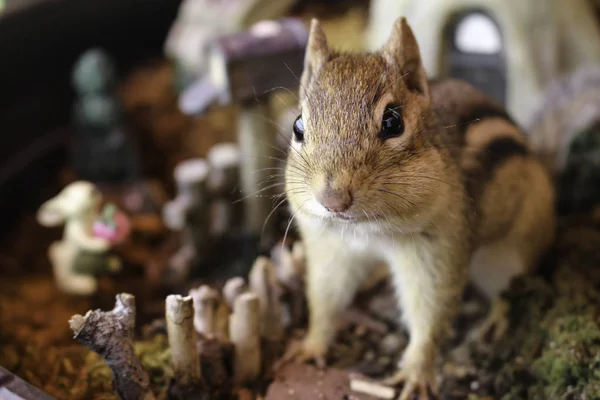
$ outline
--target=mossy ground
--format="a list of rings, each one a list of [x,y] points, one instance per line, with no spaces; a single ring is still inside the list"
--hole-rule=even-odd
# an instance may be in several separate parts
[[[584,222],[568,222],[561,228],[556,245],[544,266],[546,277],[541,275],[523,277],[514,281],[506,296],[512,302],[511,329],[504,339],[494,345],[489,354],[480,359],[479,363],[482,369],[492,372],[496,375],[494,382],[494,394],[502,400],[523,399],[600,399],[600,233],[591,216]]]

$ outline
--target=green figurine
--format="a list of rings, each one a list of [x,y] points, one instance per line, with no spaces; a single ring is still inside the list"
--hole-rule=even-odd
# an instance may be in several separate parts
[[[73,70],[72,79],[74,87],[77,93],[77,99],[73,112],[73,121],[74,135],[72,153],[74,167],[79,178],[97,183],[121,183],[133,180],[137,172],[137,166],[135,152],[125,132],[122,107],[117,97],[117,83],[115,66],[110,56],[103,50],[94,48],[87,51],[79,58]]]
[[[597,120],[585,130],[575,136],[571,142],[564,170],[560,176],[559,207],[562,212],[588,211],[595,206],[600,204],[600,120]]]

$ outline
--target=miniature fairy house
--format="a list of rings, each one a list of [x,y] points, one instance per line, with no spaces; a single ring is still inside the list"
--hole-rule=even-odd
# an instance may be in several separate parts
[[[208,66],[208,44],[218,36],[232,34],[244,29],[261,20],[277,18],[283,15],[293,4],[295,0],[183,0],[176,21],[172,26],[165,43],[165,55],[174,61],[178,73],[177,86],[182,87],[202,74]]]
[[[562,73],[571,71],[580,65],[600,60],[600,29],[591,3],[587,0],[467,0],[374,0],[371,5],[370,27],[368,34],[368,47],[373,50],[379,48],[388,36],[393,21],[401,14],[406,17],[413,30],[419,44],[424,65],[429,76],[450,76],[463,79],[482,89],[493,98],[505,104],[518,122],[523,122],[528,115],[537,96],[548,83]]]
[[[240,148],[240,186],[243,197],[245,231],[268,234],[269,227],[265,230],[273,205],[274,184],[276,162],[280,155],[277,148],[277,130],[272,121],[274,117],[269,106],[269,99],[281,92],[289,92],[297,89],[303,68],[305,48],[308,40],[306,25],[299,18],[286,18],[276,21],[260,21],[247,30],[238,33],[217,38],[211,42],[209,53],[209,68],[205,76],[188,87],[179,97],[179,106],[184,113],[192,115],[204,113],[214,103],[242,105],[238,123],[238,144]]]

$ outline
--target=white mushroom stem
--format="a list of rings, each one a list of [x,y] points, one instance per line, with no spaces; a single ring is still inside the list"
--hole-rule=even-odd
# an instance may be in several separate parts
[[[196,344],[197,338],[194,328],[194,310],[192,297],[183,297],[179,295],[169,295],[166,299],[166,319],[169,345],[170,347],[175,379],[179,390],[184,398],[190,398],[198,394],[202,391],[202,382],[201,377],[200,362]]]
[[[223,338],[228,338],[229,332],[229,309],[225,303],[222,299],[220,299],[216,314],[215,325],[215,329],[216,329],[215,333],[218,337]]]
[[[232,201],[225,199],[215,199],[210,205],[210,220],[209,224],[210,228],[210,235],[215,237],[224,236],[229,232],[232,226]]]
[[[271,187],[275,182],[270,176],[275,175],[268,169],[276,166],[276,131],[272,125],[268,105],[257,105],[253,107],[247,107],[242,110],[239,120],[238,137],[241,153],[245,156],[241,157],[240,175],[244,209],[244,227],[251,232],[260,233],[273,205],[271,198],[273,191]],[[264,232],[269,232],[269,225]]]
[[[228,280],[225,284],[222,290],[223,296],[228,307],[233,310],[235,302],[238,296],[246,291],[246,283],[243,277],[236,277]]]
[[[301,242],[295,242],[291,251],[284,245],[280,243],[275,246],[271,252],[274,263],[276,267],[276,274],[279,282],[286,290],[286,302],[289,311],[286,315],[285,322],[285,326],[295,325],[301,322],[305,314],[304,282],[305,264],[304,249]]]
[[[234,312],[230,315],[229,328],[229,334],[231,341],[235,346],[234,365],[234,374],[236,382],[240,384],[250,383],[259,377],[261,366],[261,355],[259,321],[259,300],[257,295],[253,293],[243,293],[235,299]]]
[[[281,289],[278,284],[275,272],[275,267],[269,258],[262,256],[257,258],[249,275],[250,290],[258,296],[260,303],[260,316],[261,336],[270,341],[278,341],[282,339],[284,334],[283,307],[280,301]]]
[[[210,166],[210,172],[208,180],[208,186],[212,194],[227,197],[231,197],[235,189],[239,184],[240,164],[240,153],[237,145],[233,143],[220,143],[212,146],[207,155],[207,159]]]
[[[298,262],[294,257],[293,252],[289,250],[286,246],[279,243],[273,249],[271,253],[271,257],[276,268],[276,275],[279,282],[286,287],[292,290],[300,290],[303,280],[304,266],[302,262]]]
[[[206,285],[203,285],[198,288],[189,290],[189,296],[193,298],[194,318],[194,326],[197,333],[207,335],[213,335],[216,331],[216,317],[219,304],[219,295],[217,291]]]

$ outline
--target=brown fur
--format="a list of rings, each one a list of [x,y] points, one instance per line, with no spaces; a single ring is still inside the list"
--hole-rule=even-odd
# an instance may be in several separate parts
[[[305,132],[303,142],[294,141],[290,150],[286,175],[286,191],[306,247],[308,267],[307,292],[310,309],[310,325],[303,352],[306,357],[323,357],[335,333],[334,318],[351,300],[355,290],[366,276],[369,267],[379,261],[387,261],[393,274],[411,341],[403,357],[404,366],[395,378],[407,382],[401,398],[406,398],[413,390],[434,387],[433,370],[439,342],[456,312],[469,273],[486,294],[495,297],[514,275],[532,270],[553,237],[553,191],[547,176],[530,153],[525,139],[501,107],[467,84],[451,80],[442,80],[430,85],[423,69],[416,40],[402,17],[397,22],[387,44],[378,52],[371,54],[344,54],[331,51],[317,21],[313,22],[307,52],[300,99]],[[384,109],[390,102],[400,108],[404,123],[404,134],[383,141],[378,135]],[[334,214],[326,211],[315,199],[324,189],[329,199],[333,193],[351,193],[352,205],[347,211]],[[493,274],[492,285],[485,280]]]

